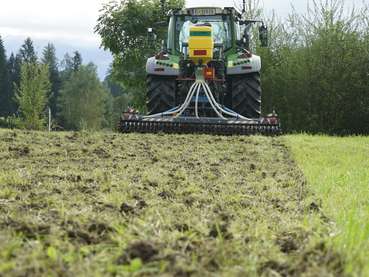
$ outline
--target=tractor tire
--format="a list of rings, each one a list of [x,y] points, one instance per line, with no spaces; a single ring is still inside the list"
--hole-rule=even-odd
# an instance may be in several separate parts
[[[230,76],[230,92],[232,105],[232,109],[239,114],[248,118],[261,118],[261,97],[262,93],[261,86],[260,73],[253,73],[249,74]]]
[[[147,89],[148,87],[147,96],[147,110],[150,115],[159,113],[164,112],[170,109],[175,107],[176,85],[176,78],[168,76],[159,76],[149,75],[147,78]]]

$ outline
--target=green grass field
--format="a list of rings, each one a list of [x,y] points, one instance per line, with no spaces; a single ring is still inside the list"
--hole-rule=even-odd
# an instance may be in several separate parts
[[[365,155],[368,151],[368,138],[339,139],[326,137],[292,136],[275,138],[257,137],[231,137],[156,135],[128,135],[96,133],[50,133],[0,130],[0,276],[250,276],[331,276],[358,275],[366,273],[365,254],[368,250],[368,185],[367,159]]]
[[[369,276],[369,158],[369,137],[359,137],[337,138],[322,136],[316,136],[300,135],[298,136],[287,136],[286,139],[300,167],[303,171],[308,181],[309,186],[321,200],[322,205],[322,209],[326,216],[332,220],[332,228],[330,240],[334,248],[346,258],[346,271],[356,276]]]

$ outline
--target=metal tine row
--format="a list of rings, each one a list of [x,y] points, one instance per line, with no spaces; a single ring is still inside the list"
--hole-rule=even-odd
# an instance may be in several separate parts
[[[227,135],[272,135],[281,135],[281,128],[275,125],[241,124],[220,124],[198,123],[174,122],[163,122],[131,121],[122,121],[119,128],[122,133],[131,133],[135,132],[140,133],[159,133],[182,134],[204,134]]]

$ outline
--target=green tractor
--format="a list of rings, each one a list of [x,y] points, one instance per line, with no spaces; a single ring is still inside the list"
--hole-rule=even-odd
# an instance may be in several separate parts
[[[120,128],[122,132],[156,132],[179,133],[203,133],[232,135],[253,134],[279,134],[281,130],[279,120],[275,113],[262,118],[261,109],[261,83],[260,79],[261,61],[260,57],[252,53],[250,48],[251,28],[252,24],[259,24],[259,38],[263,47],[268,46],[268,30],[262,21],[252,20],[244,20],[242,14],[234,8],[205,8],[189,8],[178,10],[174,10],[169,13],[167,41],[163,43],[161,51],[153,57],[149,58],[146,65],[148,91],[147,98],[147,107],[149,114],[144,116],[138,114],[133,110],[123,113]],[[150,40],[154,40],[155,36],[153,29],[149,27],[148,34]]]

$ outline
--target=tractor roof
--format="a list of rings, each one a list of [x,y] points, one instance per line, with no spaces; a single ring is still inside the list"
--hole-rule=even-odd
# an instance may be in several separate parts
[[[196,7],[194,8],[188,8],[173,10],[169,12],[169,16],[174,15],[180,15],[199,16],[220,15],[233,15],[240,18],[241,14],[236,8],[232,7],[226,7],[222,8],[220,7]]]

